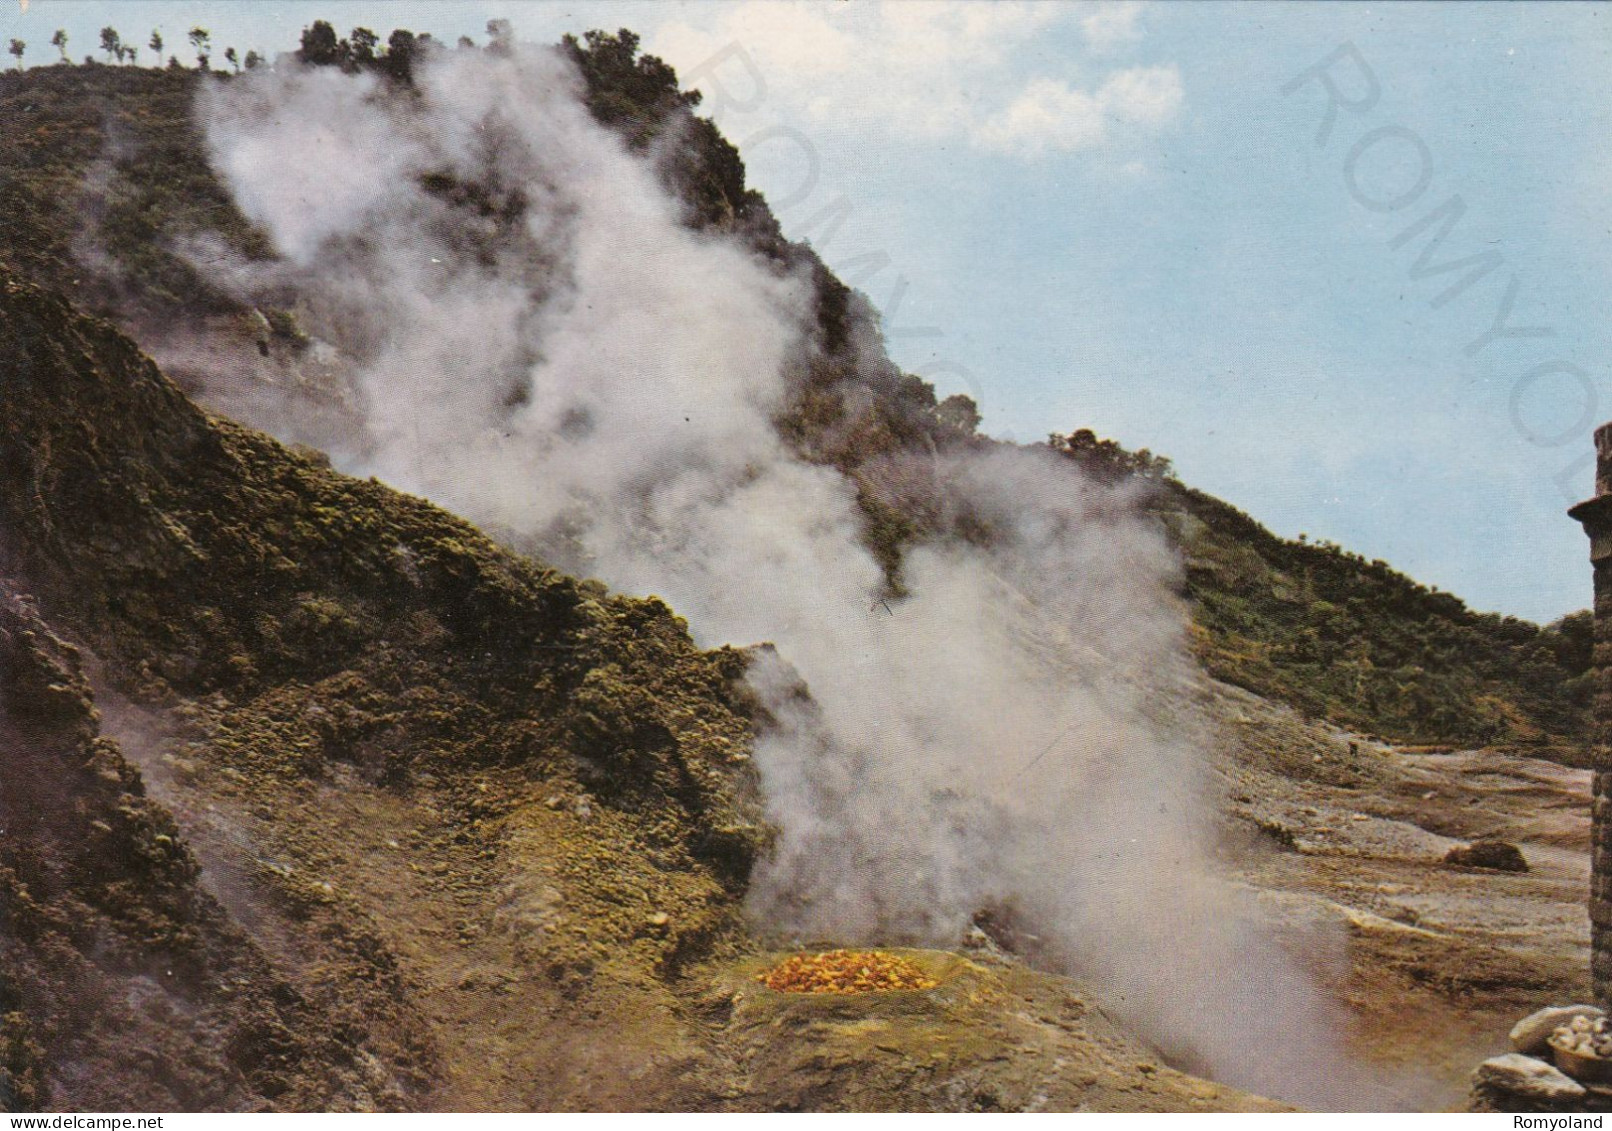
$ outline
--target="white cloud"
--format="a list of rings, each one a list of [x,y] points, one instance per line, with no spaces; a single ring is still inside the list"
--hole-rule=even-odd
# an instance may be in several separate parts
[[[1086,41],[1092,50],[1099,53],[1105,53],[1140,39],[1141,31],[1138,25],[1141,12],[1141,4],[1129,0],[1102,4],[1089,9],[1081,22]]]
[[[1105,81],[1098,93],[1098,101],[1112,119],[1144,126],[1158,126],[1173,120],[1184,105],[1184,93],[1178,68],[1173,65],[1132,68],[1118,72]]]
[[[1066,152],[1107,144],[1116,125],[1152,128],[1166,123],[1176,116],[1184,100],[1179,72],[1173,65],[1122,70],[1109,78],[1092,94],[1058,80],[1042,78],[1031,81],[1022,94],[1000,114],[976,126],[972,140],[981,147],[998,153],[1034,156],[1050,150]]]
[[[1106,132],[1101,104],[1092,94],[1072,88],[1062,81],[1043,78],[1033,81],[1005,111],[977,127],[975,140],[985,148],[1002,153],[1034,153],[1053,148],[1069,151],[1099,142]]]
[[[1096,9],[1066,4],[940,2],[826,5],[785,0],[751,0],[735,5],[687,10],[652,33],[649,45],[708,95],[706,109],[719,119],[759,114],[825,130],[851,123],[864,134],[881,128],[897,141],[960,142],[985,152],[1026,157],[1100,147],[1164,127],[1180,113],[1185,101],[1179,71],[1170,65],[1113,70],[1096,64],[1095,56],[1140,37],[1138,6],[1121,3]]]

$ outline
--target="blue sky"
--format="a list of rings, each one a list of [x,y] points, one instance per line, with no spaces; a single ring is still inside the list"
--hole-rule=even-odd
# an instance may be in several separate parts
[[[892,354],[903,366],[980,400],[988,432],[1027,440],[1082,426],[1173,457],[1184,479],[1242,507],[1280,533],[1332,539],[1487,608],[1545,620],[1589,603],[1587,544],[1564,508],[1591,490],[1590,429],[1612,415],[1606,295],[1611,294],[1612,12],[1575,4],[840,4],[184,2],[8,0],[0,35],[28,40],[28,63],[50,59],[50,32],[65,26],[75,59],[92,50],[103,23],[141,44],[159,26],[172,51],[194,22],[211,28],[216,49],[288,50],[310,20],[476,37],[495,14],[540,42],[595,26],[631,26],[700,87],[791,235],[810,239],[885,311]],[[1430,302],[1467,272],[1415,276],[1413,268],[1437,224],[1395,247],[1393,239],[1457,195],[1467,210],[1425,266],[1493,253],[1499,264],[1439,308]],[[1325,146],[1315,144],[1328,96],[1317,80],[1281,88],[1348,42],[1357,52],[1328,71],[1346,100],[1365,93],[1367,68],[1381,93],[1369,108],[1341,110]],[[1514,284],[1508,328],[1549,327],[1551,337],[1498,338],[1472,354]]]

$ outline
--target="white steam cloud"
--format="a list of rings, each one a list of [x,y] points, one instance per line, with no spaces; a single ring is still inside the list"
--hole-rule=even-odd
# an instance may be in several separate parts
[[[882,601],[883,571],[864,544],[855,486],[837,471],[800,460],[771,426],[813,345],[809,283],[757,258],[735,239],[691,232],[650,165],[590,117],[572,66],[557,52],[519,47],[511,52],[441,51],[417,65],[417,93],[401,98],[373,77],[290,64],[206,87],[200,108],[214,162],[248,216],[275,241],[280,262],[232,267],[241,292],[294,304],[321,357],[349,383],[346,430],[313,435],[292,394],[214,395],[286,439],[318,439],[347,471],[378,475],[628,592],[663,595],[705,644],[775,642],[750,678],[778,721],[755,752],[781,842],[753,882],[752,910],[768,929],[806,939],[955,943],[981,910],[1037,939],[1041,958],[1097,980],[1108,1000],[1174,1053],[1225,1080],[1303,1100],[1343,1102],[1321,1083],[1335,1073],[1318,997],[1200,863],[1209,854],[1202,745],[1190,717],[1175,562],[1162,537],[1122,492],[1089,483],[1051,453],[997,447],[984,454],[923,454],[887,467],[881,480],[901,503],[959,510],[996,533],[988,548],[953,537],[912,548],[903,566],[908,596]]]

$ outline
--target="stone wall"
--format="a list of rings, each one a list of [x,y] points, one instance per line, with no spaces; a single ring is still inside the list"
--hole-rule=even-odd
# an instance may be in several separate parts
[[[1597,468],[1595,497],[1574,507],[1569,513],[1583,524],[1590,539],[1594,579],[1595,643],[1594,658],[1597,680],[1594,703],[1596,722],[1592,755],[1594,767],[1592,826],[1592,873],[1589,909],[1592,927],[1592,976],[1596,1001],[1604,1007],[1612,1005],[1612,423],[1596,430]]]

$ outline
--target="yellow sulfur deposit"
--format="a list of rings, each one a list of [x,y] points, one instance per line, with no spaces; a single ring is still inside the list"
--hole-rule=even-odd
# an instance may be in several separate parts
[[[850,994],[896,990],[927,990],[939,984],[912,963],[895,955],[877,951],[854,951],[841,949],[810,955],[793,955],[757,977],[759,981],[778,992]]]

